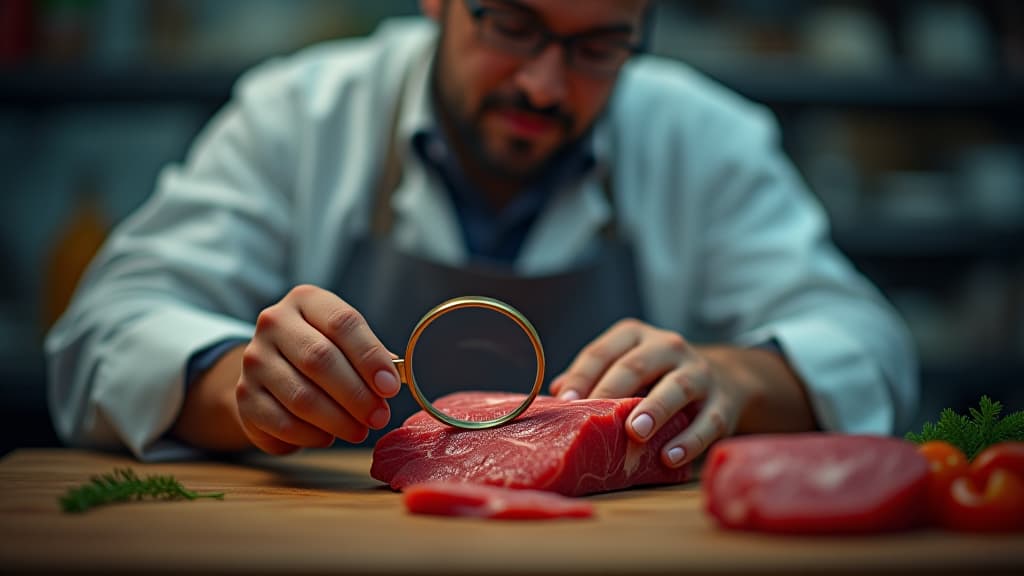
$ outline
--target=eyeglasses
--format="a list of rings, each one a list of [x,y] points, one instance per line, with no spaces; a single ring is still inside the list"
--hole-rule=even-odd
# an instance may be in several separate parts
[[[644,46],[630,42],[626,37],[631,33],[629,29],[598,30],[571,35],[560,35],[552,32],[530,11],[510,4],[490,3],[483,4],[477,0],[464,0],[471,17],[475,20],[481,41],[498,50],[521,57],[534,57],[540,54],[553,42],[564,47],[566,64],[569,68],[594,77],[613,77],[625,62],[635,53],[642,51]]]

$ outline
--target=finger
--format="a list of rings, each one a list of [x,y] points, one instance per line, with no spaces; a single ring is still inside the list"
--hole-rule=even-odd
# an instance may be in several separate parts
[[[356,443],[364,440],[368,433],[369,425],[360,420],[339,404],[319,386],[305,377],[291,366],[282,362],[282,367],[277,372],[277,376],[267,380],[266,388],[291,414],[334,436]],[[378,429],[386,425],[389,418],[387,404],[367,391],[365,395],[382,404],[383,415],[374,416],[373,428]]]
[[[369,385],[380,397],[389,398],[395,396],[401,387],[397,371],[392,361],[392,355],[372,331],[361,314],[334,294],[321,289],[311,289],[299,299],[299,311],[309,323],[332,341],[348,360],[350,364],[360,376],[363,382]]]
[[[685,341],[677,334],[665,331],[650,331],[644,337],[641,343],[617,359],[599,380],[589,395],[593,398],[618,398],[632,396],[655,381],[681,362],[685,356],[687,347]]]
[[[634,440],[643,442],[651,438],[670,420],[678,413],[693,402],[705,399],[709,395],[710,379],[688,364],[668,373],[652,387],[650,391],[634,409],[627,421],[627,432]]]
[[[665,444],[661,451],[662,460],[667,465],[674,468],[682,466],[691,461],[705,451],[713,442],[730,434],[735,426],[736,416],[731,402],[721,395],[714,395],[688,428]]]
[[[241,392],[244,388],[240,386],[238,391],[240,411],[244,408],[245,412],[242,419],[249,427],[257,429],[282,442],[299,447],[316,447],[321,448],[330,446],[334,440],[334,435],[298,418],[287,410],[268,392],[261,390],[254,390],[250,392]]]
[[[243,378],[239,383],[251,383],[254,390],[266,390],[287,410],[300,419],[310,423],[324,431],[351,442],[361,442],[368,434],[367,425],[359,420],[318,385],[306,377],[293,366],[287,358],[287,354],[279,350],[271,343],[259,341],[247,347],[242,356]],[[383,416],[378,414],[368,418],[376,428],[384,427],[389,418],[388,408],[385,401],[375,396],[352,374],[349,379],[361,390],[368,403],[384,410]],[[309,338],[318,339],[325,348],[335,347],[321,335],[304,323],[299,331],[304,331]],[[302,336],[283,338],[283,342],[292,344],[302,341]]]
[[[287,337],[275,339],[275,345],[289,364],[277,367],[277,373],[262,379],[277,399],[294,414],[349,441],[356,437],[365,437],[365,427],[380,429],[387,425],[391,415],[387,403],[368,387],[334,343],[314,328],[300,320],[290,329]]]
[[[243,423],[243,430],[253,445],[264,452],[273,455],[285,455],[293,453],[301,449],[301,447],[286,443],[244,422]]]
[[[618,322],[581,350],[568,369],[554,380],[550,386],[552,393],[569,400],[587,397],[602,375],[606,372],[613,362],[638,344],[645,326],[637,320],[624,320]]]
[[[259,395],[265,394],[259,387],[246,377],[244,368],[245,364],[243,359],[243,374],[235,389],[236,401],[239,413],[240,424],[245,434],[251,443],[259,449],[269,454],[276,455],[283,455],[298,451],[300,447],[280,440],[258,429],[251,418],[256,412],[262,409],[261,403],[256,400]],[[247,354],[252,345],[246,348]]]

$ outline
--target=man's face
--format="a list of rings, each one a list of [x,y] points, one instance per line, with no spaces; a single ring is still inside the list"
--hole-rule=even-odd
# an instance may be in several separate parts
[[[605,107],[616,82],[618,66],[607,69],[607,47],[634,45],[639,41],[647,0],[479,0],[469,3],[483,10],[475,16],[465,0],[424,0],[424,10],[440,21],[442,32],[436,65],[436,94],[439,106],[469,155],[480,164],[480,168],[509,178],[530,179],[548,160],[587,132]],[[570,56],[564,46],[554,41],[536,50],[523,49],[516,38],[542,38],[537,29],[561,36],[584,36]],[[584,66],[569,66],[568,58]]]

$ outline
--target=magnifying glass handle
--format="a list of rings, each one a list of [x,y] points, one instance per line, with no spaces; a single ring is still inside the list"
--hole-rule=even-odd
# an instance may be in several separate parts
[[[409,381],[407,371],[407,364],[403,358],[393,358],[392,362],[395,368],[398,373],[400,382],[407,386]]]

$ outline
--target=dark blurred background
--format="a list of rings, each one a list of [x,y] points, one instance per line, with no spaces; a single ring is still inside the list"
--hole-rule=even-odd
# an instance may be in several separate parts
[[[1024,129],[1024,3],[1017,1],[662,0],[654,26],[652,51],[687,61],[745,95],[772,108],[782,123],[785,147],[833,217],[836,242],[884,291],[909,322],[921,354],[923,399],[915,428],[947,406],[965,410],[986,393],[1014,410],[1024,409]],[[0,381],[0,455],[13,447],[56,444],[45,403],[45,367],[40,346],[46,329],[61,312],[82,269],[108,231],[151,193],[159,169],[182,160],[192,138],[229,95],[233,81],[248,66],[321,40],[368,33],[383,17],[418,13],[417,0],[0,0]]]

